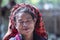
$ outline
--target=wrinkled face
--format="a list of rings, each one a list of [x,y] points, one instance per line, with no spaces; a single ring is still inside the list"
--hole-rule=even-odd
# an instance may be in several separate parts
[[[33,17],[28,13],[18,13],[16,17],[16,28],[18,31],[20,33],[24,35],[26,35],[32,33],[33,33],[34,29],[34,27],[36,20],[31,18]]]

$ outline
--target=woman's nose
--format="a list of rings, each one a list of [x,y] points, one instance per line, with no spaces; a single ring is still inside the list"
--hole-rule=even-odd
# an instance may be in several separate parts
[[[23,23],[23,27],[27,27],[27,23]]]

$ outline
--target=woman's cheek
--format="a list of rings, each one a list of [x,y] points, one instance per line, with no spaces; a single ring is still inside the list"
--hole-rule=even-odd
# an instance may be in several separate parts
[[[21,25],[17,25],[16,29],[17,29],[19,33],[22,29],[22,26]]]
[[[34,27],[33,23],[30,27],[30,28],[33,32],[34,29]]]

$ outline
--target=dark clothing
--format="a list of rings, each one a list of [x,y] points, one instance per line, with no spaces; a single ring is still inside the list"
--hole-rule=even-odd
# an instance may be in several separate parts
[[[39,36],[38,36],[35,32],[33,35],[33,40],[48,40],[44,38],[43,37]],[[10,39],[11,40],[17,40],[15,36],[14,38]],[[21,36],[19,36],[20,40],[21,40]],[[24,40],[23,37],[22,40]]]
[[[44,38],[43,37],[39,36],[35,33],[34,32],[34,36],[33,40],[48,40]]]

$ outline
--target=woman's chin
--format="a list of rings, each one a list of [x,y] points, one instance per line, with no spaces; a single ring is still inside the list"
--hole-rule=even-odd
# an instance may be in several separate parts
[[[31,32],[31,30],[25,30],[24,29],[23,34],[30,34]]]

